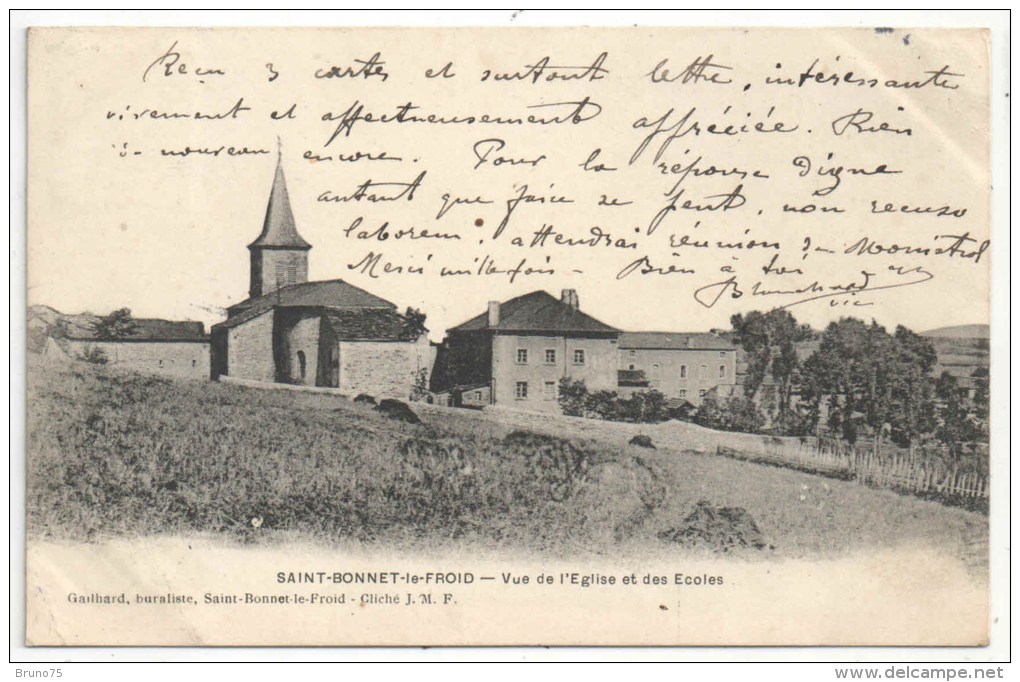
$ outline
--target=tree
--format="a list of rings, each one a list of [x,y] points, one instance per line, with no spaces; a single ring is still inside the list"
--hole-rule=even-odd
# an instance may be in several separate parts
[[[419,401],[425,398],[429,393],[429,369],[424,367],[419,369],[415,376],[415,381],[410,394],[409,399],[413,401]]]
[[[564,377],[559,380],[559,384],[557,396],[557,401],[561,408],[564,415],[571,416],[585,416],[585,399],[588,393],[584,380],[574,380]]]
[[[749,398],[735,395],[723,401],[714,396],[706,397],[698,408],[694,418],[694,422],[705,427],[720,430],[750,433],[756,433],[760,432],[765,423],[765,418],[756,404]]]
[[[971,417],[965,389],[960,388],[958,379],[947,371],[943,371],[937,382],[935,390],[940,402],[940,423],[935,433],[938,440],[950,446],[951,450],[956,454],[960,454],[962,444],[978,440],[980,436],[980,429]]]
[[[989,405],[990,399],[989,373],[987,367],[977,367],[972,374],[975,382],[975,390],[972,402],[974,415],[981,431],[983,439],[987,440],[988,436]]]
[[[816,408],[823,399],[829,404],[829,427],[840,432],[845,441],[855,442],[857,438],[857,427],[855,423],[865,405],[875,406],[877,367],[874,360],[880,340],[886,337],[885,331],[874,323],[870,327],[860,320],[853,318],[845,318],[829,324],[823,335],[818,349],[804,364],[802,393]]]
[[[98,340],[110,340],[126,338],[137,333],[137,325],[132,317],[130,308],[121,308],[107,315],[98,317],[96,321],[91,324]]]
[[[869,325],[856,318],[843,318],[827,327],[817,351],[804,363],[802,374],[802,393],[816,410],[822,400],[827,401],[830,410],[829,425],[850,442],[855,442],[861,425],[866,425],[879,435],[887,429],[895,442],[905,446],[922,433],[930,432],[934,425],[934,406],[931,373],[938,357],[929,341],[902,326],[892,335],[874,321]]]
[[[667,397],[659,391],[653,390],[635,392],[628,398],[616,398],[616,406],[619,420],[638,423],[655,423],[666,421],[671,417]]]
[[[790,409],[792,393],[800,363],[796,351],[797,343],[812,338],[810,327],[798,323],[789,310],[775,309],[766,313],[752,311],[746,315],[736,314],[730,318],[736,342],[745,352],[747,367],[744,385],[744,397],[754,400],[766,379],[771,377],[777,386],[776,414],[781,415]]]
[[[416,308],[408,307],[405,312],[404,317],[406,321],[406,325],[409,332],[415,340],[426,334],[428,331],[425,325],[427,315]]]
[[[639,391],[625,398],[612,391],[604,390],[588,391],[584,380],[572,380],[565,377],[560,379],[557,400],[564,415],[606,420],[640,423],[654,423],[669,420],[670,412],[666,397],[659,390]]]
[[[898,325],[892,339],[891,351],[894,355],[889,360],[881,382],[889,397],[888,413],[883,416],[890,426],[890,435],[897,444],[907,446],[919,435],[933,431],[936,423],[935,406],[931,377],[937,362],[937,354],[931,342],[902,325]]]

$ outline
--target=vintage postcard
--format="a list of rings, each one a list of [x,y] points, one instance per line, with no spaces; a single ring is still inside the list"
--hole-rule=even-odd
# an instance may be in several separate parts
[[[989,637],[989,457],[989,441],[990,35],[979,29],[634,28],[285,29],[37,28],[28,33],[28,72],[26,642],[31,645],[984,645]]]

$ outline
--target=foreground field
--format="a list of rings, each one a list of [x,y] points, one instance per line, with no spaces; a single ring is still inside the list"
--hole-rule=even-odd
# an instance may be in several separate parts
[[[207,535],[258,543],[305,538],[320,543],[371,545],[412,551],[463,547],[497,551],[538,552],[550,556],[666,555],[694,551],[659,538],[680,525],[700,501],[746,509],[771,547],[747,552],[756,556],[807,557],[887,548],[924,547],[982,564],[988,519],[975,513],[811,475],[675,449],[652,450],[606,442],[535,434],[457,411],[421,410],[422,426],[396,422],[342,398],[145,376],[83,364],[49,366],[34,358],[29,365],[29,401],[27,523],[31,535],[73,540],[146,535]]]

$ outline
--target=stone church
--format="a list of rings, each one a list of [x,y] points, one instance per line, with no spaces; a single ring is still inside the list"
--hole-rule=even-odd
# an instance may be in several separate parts
[[[342,280],[308,281],[308,257],[312,247],[298,232],[288,195],[282,162],[279,158],[261,233],[248,247],[250,254],[249,298],[227,308],[228,319],[211,327],[211,376],[215,380],[221,377],[332,388],[352,396],[363,392],[377,397],[409,398],[416,385],[422,386],[431,370],[433,352],[424,327],[398,312],[396,305]]]

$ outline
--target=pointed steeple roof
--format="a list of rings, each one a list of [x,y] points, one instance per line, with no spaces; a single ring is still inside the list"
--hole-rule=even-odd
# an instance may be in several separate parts
[[[248,248],[259,247],[309,250],[312,246],[298,234],[292,210],[290,204],[282,163],[282,148],[278,153],[278,158],[274,180],[261,234]]]

